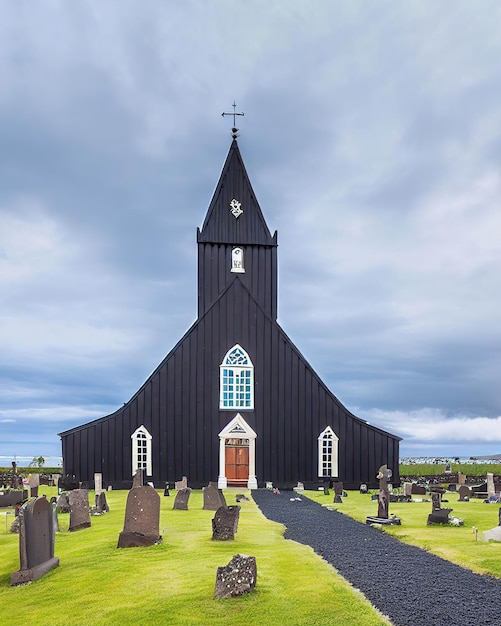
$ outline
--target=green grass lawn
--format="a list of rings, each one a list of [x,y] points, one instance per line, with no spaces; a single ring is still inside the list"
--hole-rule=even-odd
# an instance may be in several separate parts
[[[10,588],[10,574],[19,569],[18,536],[6,532],[5,509],[0,509],[0,606],[3,624],[10,622],[51,626],[148,625],[166,624],[215,626],[219,624],[260,625],[304,625],[381,626],[388,623],[364,598],[308,547],[283,539],[283,526],[265,519],[252,500],[242,503],[239,528],[234,542],[212,542],[211,520],[215,512],[202,510],[202,491],[192,491],[188,511],[172,510],[174,497],[161,497],[160,531],[163,536],[163,544],[146,548],[117,549],[118,534],[122,531],[127,491],[113,491],[106,494],[111,511],[107,515],[91,517],[92,527],[71,533],[67,532],[69,515],[59,515],[61,531],[56,536],[55,556],[60,558],[60,566],[31,584]],[[256,556],[258,575],[255,593],[226,600],[214,599],[214,590],[217,567],[228,563],[236,552]],[[236,491],[226,490],[227,504],[233,504]],[[54,488],[42,487],[40,491],[50,497],[56,493]],[[93,503],[94,495],[91,491],[88,499]],[[8,516],[9,526],[13,516]]]
[[[484,504],[482,499],[475,499],[465,502],[459,502],[457,493],[449,492],[442,497],[449,502],[443,502],[442,506],[453,509],[451,515],[461,518],[465,525],[459,527],[434,525],[427,526],[427,519],[432,507],[431,502],[389,503],[389,514],[394,514],[401,519],[401,526],[384,527],[384,531],[404,541],[417,546],[448,560],[482,574],[490,574],[501,578],[501,542],[483,542],[483,532],[498,525],[499,504]],[[351,490],[341,504],[333,504],[333,496],[326,496],[321,492],[308,492],[308,496],[323,505],[327,505],[364,523],[367,515],[377,515],[378,507],[377,501],[371,501],[370,494],[362,494]],[[478,541],[476,538],[473,527],[478,528]]]

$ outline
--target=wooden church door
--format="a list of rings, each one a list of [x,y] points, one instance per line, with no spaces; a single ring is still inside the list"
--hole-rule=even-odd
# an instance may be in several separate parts
[[[229,482],[247,482],[249,475],[249,443],[248,439],[240,439],[232,438],[225,441],[225,473],[226,477]]]

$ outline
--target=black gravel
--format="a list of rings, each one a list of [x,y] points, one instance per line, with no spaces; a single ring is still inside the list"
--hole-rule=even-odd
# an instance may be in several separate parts
[[[401,542],[378,529],[358,522],[339,512],[330,510],[305,497],[298,501],[291,502],[292,492],[275,495],[271,490],[255,490],[253,498],[265,516],[286,526],[285,538],[310,546],[356,588],[360,590],[381,613],[388,617],[394,626],[501,626],[501,580],[485,575],[479,575],[418,548]]]

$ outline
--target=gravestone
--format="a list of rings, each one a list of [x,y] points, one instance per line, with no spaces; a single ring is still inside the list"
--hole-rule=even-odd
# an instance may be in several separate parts
[[[440,509],[441,507],[441,502],[442,494],[438,492],[433,492],[431,493],[432,499],[432,512],[433,510],[434,509]]]
[[[360,486],[359,490],[361,494],[367,494],[368,492],[368,488],[367,484],[363,483]]]
[[[33,497],[38,497],[38,493],[40,482],[40,478],[39,474],[33,474],[29,476],[30,497],[35,498]]]
[[[95,493],[97,497],[103,490],[102,485],[102,473],[95,473],[94,476]]]
[[[21,508],[19,517],[20,521],[19,543],[20,555],[20,569],[11,575],[11,586],[27,583],[38,579],[46,573],[59,565],[59,559],[54,556],[54,533],[51,504],[45,498],[37,498],[27,503]]]
[[[245,555],[237,554],[231,560],[228,565],[217,569],[215,592],[215,598],[223,599],[240,595],[251,592],[255,588],[257,577],[257,567],[255,557]]]
[[[445,493],[445,489],[435,486],[430,489],[431,493],[432,501],[432,511],[429,515],[427,521],[427,525],[436,524],[448,524],[449,520],[449,515],[452,510],[451,508],[441,508],[441,502],[443,493]]]
[[[231,506],[222,506],[217,510],[212,522],[212,528],[213,532],[212,539],[221,541],[232,540],[238,529],[239,515],[241,507],[237,505],[233,505]]]
[[[465,501],[470,499],[471,497],[471,491],[469,487],[463,484],[459,488],[458,493],[459,497],[459,501]]]
[[[179,491],[188,487],[188,483],[187,478],[186,476],[183,476],[181,481],[175,481],[175,489]]]
[[[333,502],[336,503],[342,503],[343,487],[343,483],[341,482],[334,482],[333,489],[334,487],[334,493],[335,493]]]
[[[134,474],[132,488],[141,487],[144,485],[144,479],[143,474],[144,470],[142,469],[137,469],[136,473]]]
[[[465,484],[466,480],[466,475],[460,472],[458,472],[458,486],[461,486]]]
[[[222,491],[223,490],[218,489],[217,484],[211,481],[207,486],[203,488],[203,510],[212,510],[216,511],[222,506],[226,506],[226,500]]]
[[[28,499],[28,494],[27,490],[12,490],[9,489],[0,491],[0,507],[11,507],[21,503]]]
[[[147,485],[145,486],[132,488],[129,492],[127,499],[125,515],[124,530],[120,533],[117,548],[142,547],[153,545],[161,542],[162,538],[159,534],[160,502],[160,497],[153,487]]]
[[[96,514],[101,514],[109,512],[109,507],[107,503],[105,491],[101,491],[100,493],[95,495],[95,506],[93,512]]]
[[[170,496],[169,485],[169,483],[166,483],[165,485],[164,492],[163,496]]]
[[[67,493],[63,493],[58,496],[56,503],[58,513],[69,513],[70,511],[69,495]]]
[[[389,496],[388,481],[392,475],[392,471],[387,468],[387,465],[384,465],[379,468],[379,471],[377,477],[379,480],[378,513],[378,518],[383,519],[388,519],[389,503]]]
[[[412,495],[426,495],[426,489],[424,486],[416,484],[417,483],[412,483],[411,492]]]
[[[88,490],[84,489],[75,489],[69,493],[70,517],[69,528],[67,529],[71,532],[85,528],[87,528],[91,526],[88,498]]]
[[[403,495],[406,497],[411,497],[412,495],[412,483],[406,482],[404,482],[403,487]]]
[[[488,497],[493,496],[495,496],[494,478],[494,474],[488,471],[487,476],[487,495]]]
[[[187,487],[182,489],[177,492],[174,502],[173,509],[180,510],[188,510],[188,503],[191,492],[191,488]]]

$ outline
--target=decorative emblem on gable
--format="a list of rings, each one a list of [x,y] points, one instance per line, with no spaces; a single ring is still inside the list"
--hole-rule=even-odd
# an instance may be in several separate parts
[[[241,207],[241,203],[237,200],[235,198],[230,202],[231,212],[235,218],[237,218],[243,213],[243,209]]]
[[[240,433],[244,433],[247,431],[239,424],[235,424],[235,425],[229,432],[233,434]]]

